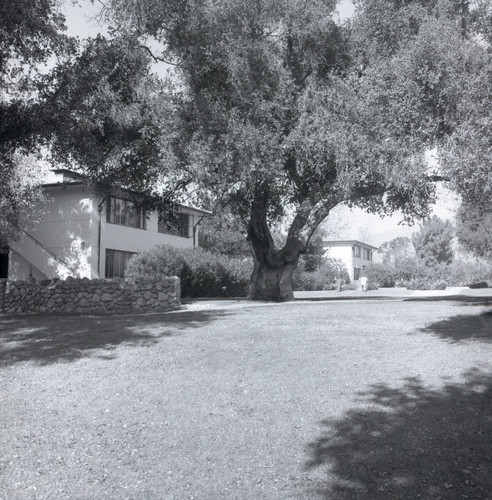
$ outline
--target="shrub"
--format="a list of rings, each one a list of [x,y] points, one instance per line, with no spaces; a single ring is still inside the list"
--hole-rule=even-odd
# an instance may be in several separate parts
[[[345,266],[341,260],[333,258],[324,258],[315,270],[311,270],[311,262],[301,259],[297,268],[293,276],[293,289],[301,291],[315,291],[335,289],[338,285],[338,280],[342,279],[342,284],[350,284],[350,278]]]
[[[469,286],[473,287],[480,283],[487,283],[492,284],[492,265],[483,263],[456,261],[450,264],[440,263],[426,266],[421,259],[409,257],[395,261],[394,265],[390,264],[374,264],[368,267],[367,273],[368,279],[368,288],[373,289],[385,286],[399,286],[414,290],[444,289],[448,286]]]
[[[452,263],[450,267],[450,281],[453,286],[467,286],[474,287],[478,284],[482,283],[487,283],[488,286],[492,286],[492,265],[491,263],[459,261],[457,260]]]
[[[367,289],[377,289],[381,287],[395,287],[395,270],[392,265],[388,264],[382,264],[376,263],[366,267],[367,283]]]
[[[125,273],[125,277],[130,279],[147,278],[159,276],[178,276],[181,280],[181,293],[183,297],[221,297],[246,296],[250,277],[252,270],[252,263],[250,259],[233,258],[228,256],[215,254],[201,249],[179,249],[163,245],[150,250],[142,252],[134,256],[129,260]]]

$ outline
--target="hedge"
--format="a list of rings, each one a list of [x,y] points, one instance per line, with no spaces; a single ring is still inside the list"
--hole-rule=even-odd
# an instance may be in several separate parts
[[[195,249],[181,249],[162,245],[153,249],[139,253],[130,259],[125,270],[125,277],[130,279],[143,278],[154,278],[158,276],[178,276],[181,281],[181,297],[235,297],[246,296],[253,265],[251,259],[234,258],[210,252],[199,248]]]

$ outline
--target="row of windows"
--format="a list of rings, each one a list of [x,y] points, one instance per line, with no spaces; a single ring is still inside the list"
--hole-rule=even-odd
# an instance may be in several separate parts
[[[353,252],[355,257],[361,258],[370,261],[372,261],[372,253],[370,249],[364,248],[356,244],[353,248]]]
[[[146,229],[146,215],[145,211],[142,207],[138,207],[133,201],[112,197],[107,204],[107,222],[142,229]],[[188,214],[174,214],[170,211],[164,214],[159,214],[158,225],[158,232],[188,238],[190,234],[191,216]]]

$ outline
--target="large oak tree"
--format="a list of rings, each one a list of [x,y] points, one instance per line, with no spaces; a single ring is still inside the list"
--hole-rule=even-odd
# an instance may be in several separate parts
[[[477,34],[483,28],[465,0],[357,0],[355,19],[343,26],[334,21],[334,0],[169,0],[109,0],[107,13],[120,31],[145,42],[150,37],[161,42],[159,57],[175,65],[181,88],[174,118],[174,132],[167,142],[173,161],[168,167],[168,178],[202,186],[204,191],[226,201],[245,222],[255,261],[250,293],[252,299],[292,300],[291,276],[319,223],[340,203],[354,204],[384,214],[400,208],[409,218],[426,216],[434,195],[434,182],[442,178],[457,179],[462,155],[473,153],[464,143],[467,131],[473,134],[478,125],[466,105],[471,100],[480,105],[491,66],[485,38]],[[276,247],[270,231],[270,223],[290,210],[294,216],[283,247]],[[431,170],[425,154],[430,150],[436,151],[442,162]],[[488,173],[489,164],[469,165],[473,173],[482,168]],[[475,79],[472,90],[468,84],[471,74]]]

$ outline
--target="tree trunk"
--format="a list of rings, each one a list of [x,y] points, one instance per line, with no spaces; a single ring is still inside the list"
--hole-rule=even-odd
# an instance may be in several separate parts
[[[310,239],[318,225],[328,214],[330,210],[337,203],[332,200],[325,200],[317,204],[305,200],[300,206],[290,228],[284,247],[280,249],[276,249],[267,223],[267,218],[269,195],[267,183],[258,185],[251,208],[251,212],[248,227],[248,240],[251,246],[254,259],[254,267],[250,283],[248,298],[255,300],[264,300],[280,302],[294,300],[292,277],[298,263],[300,255],[305,252]]]
[[[249,298],[253,300],[262,300],[280,302],[289,301],[294,299],[292,280],[292,276],[297,266],[298,258],[293,262],[288,262],[278,263],[273,266],[269,264],[267,260],[261,262],[255,259],[254,268],[250,283]]]

